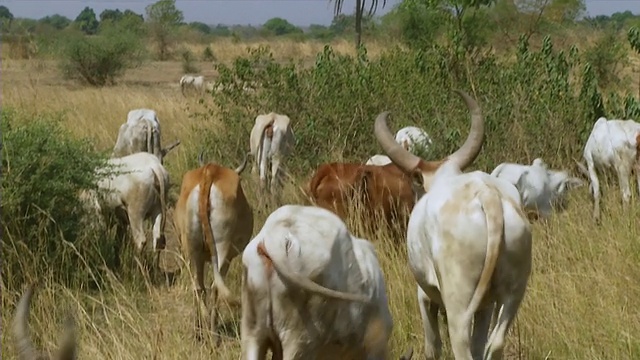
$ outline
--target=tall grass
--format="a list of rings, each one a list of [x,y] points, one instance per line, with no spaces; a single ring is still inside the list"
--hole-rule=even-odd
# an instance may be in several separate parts
[[[640,357],[640,274],[640,210],[637,194],[630,209],[623,211],[617,187],[605,188],[602,225],[598,226],[591,221],[591,204],[586,187],[573,191],[568,211],[554,216],[548,224],[535,223],[534,228],[534,266],[529,287],[507,346],[508,358],[539,359],[635,359]],[[93,139],[96,150],[111,149],[120,126],[131,108],[148,107],[156,110],[162,124],[164,142],[181,139],[182,144],[166,157],[165,165],[171,174],[173,204],[184,172],[196,166],[196,153],[205,148],[211,160],[233,168],[242,161],[241,153],[248,148],[248,138],[239,129],[253,122],[253,117],[234,102],[226,108],[239,110],[231,115],[221,112],[211,99],[202,104],[182,96],[176,85],[180,75],[180,63],[155,63],[130,74],[123,84],[101,89],[78,88],[63,81],[50,71],[34,72],[37,62],[3,61],[3,103],[27,115],[47,112],[62,112],[63,125],[77,136]],[[173,286],[151,286],[143,280],[123,281],[108,273],[99,289],[62,287],[35,265],[24,270],[41,284],[32,302],[31,317],[32,333],[38,344],[52,349],[57,343],[65,311],[70,309],[79,322],[79,358],[122,359],[158,358],[231,359],[239,357],[239,311],[222,306],[224,334],[220,347],[194,341],[193,330],[193,297],[190,275],[179,250],[169,221],[168,250],[163,254],[162,265],[167,268],[183,270]],[[375,244],[385,278],[394,322],[392,356],[396,358],[411,345],[418,359],[422,356],[423,336],[416,296],[416,286],[407,265],[404,239],[395,238],[386,229],[365,227],[361,218],[348,220],[348,227],[357,235],[369,239]],[[487,130],[487,142],[477,167],[488,172],[501,161],[529,160],[543,150],[553,165],[570,167],[567,157],[579,149],[580,143],[575,138],[570,153],[559,152],[562,137],[540,139],[544,145],[521,143],[536,137],[522,120],[540,119],[520,104],[510,104],[509,119],[495,119],[503,102],[485,88],[478,91],[486,94],[478,99],[484,110],[495,118]],[[285,184],[283,199],[285,203],[305,203],[298,187],[308,180],[312,168],[324,158],[364,161],[374,151],[379,152],[371,130],[376,107],[356,107],[346,121],[362,127],[361,137],[367,144],[359,144],[357,150],[340,141],[319,145],[328,151],[314,160],[309,144],[295,151],[304,161],[290,161],[291,180]],[[443,147],[439,151],[444,153],[457,144],[467,130],[468,115],[458,101],[448,92],[449,103],[433,113],[408,110],[423,100],[408,89],[396,96],[386,95],[397,108],[406,103],[406,122],[424,127]],[[263,197],[247,171],[243,176],[243,185],[255,215],[254,235],[277,205]],[[18,286],[7,287],[10,274],[2,273],[2,323],[8,325],[22,288]],[[304,135],[305,122],[315,116],[322,121],[315,98],[301,99],[300,110],[286,112]],[[319,130],[316,139],[329,139],[340,129],[343,113],[328,116],[333,122]],[[355,98],[337,99],[326,94],[326,113],[344,109]],[[240,267],[238,258],[233,262],[227,283],[239,295]],[[10,331],[2,331],[2,354],[10,358],[15,356]],[[502,131],[522,131],[518,142],[503,135],[498,145],[491,136]],[[265,108],[251,110],[269,112],[272,98],[262,98]],[[578,110],[562,108],[563,117],[580,115]],[[451,357],[444,327],[445,355]],[[400,128],[399,116],[389,124],[394,128]],[[136,261],[122,264],[135,269]],[[587,124],[595,119],[578,119]],[[343,101],[347,104],[340,108],[335,104]],[[11,256],[20,257],[24,253],[16,252]],[[557,113],[547,109],[550,117]],[[156,81],[151,87],[148,79]]]

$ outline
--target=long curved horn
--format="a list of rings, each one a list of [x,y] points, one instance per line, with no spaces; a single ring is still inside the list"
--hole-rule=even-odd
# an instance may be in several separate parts
[[[243,172],[246,167],[249,155],[250,155],[250,152],[246,152],[244,158],[243,162],[237,169],[236,167],[235,172],[239,175]]]
[[[465,92],[460,90],[455,89],[454,92],[458,94],[465,102],[471,114],[471,127],[467,138],[462,146],[447,158],[457,164],[460,168],[462,170],[471,165],[478,155],[482,147],[484,139],[484,121],[481,109],[477,102]]]
[[[28,287],[21,297],[17,306],[16,309],[12,326],[14,341],[15,341],[18,354],[18,358],[24,360],[37,359],[41,354],[35,349],[30,337],[28,324],[29,310],[30,303],[32,298],[35,286],[33,284],[28,286]]]
[[[423,161],[422,159],[409,152],[396,142],[388,127],[386,122],[390,111],[386,111],[379,114],[374,123],[374,134],[384,151],[391,160],[404,171],[409,172],[413,172]]]

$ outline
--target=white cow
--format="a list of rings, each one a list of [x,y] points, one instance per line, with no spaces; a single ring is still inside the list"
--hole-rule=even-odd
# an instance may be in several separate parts
[[[181,90],[182,95],[185,96],[185,89],[191,89],[199,93],[204,91],[207,84],[205,82],[204,76],[200,75],[200,76],[191,75],[187,74],[182,76],[179,83]]]
[[[383,166],[388,164],[392,162],[390,158],[388,156],[384,155],[376,154],[367,160],[366,165]]]
[[[250,135],[250,151],[255,160],[252,166],[252,173],[255,175],[258,166],[259,172],[260,187],[264,190],[269,184],[272,194],[280,183],[280,167],[282,163],[291,152],[295,142],[295,138],[290,123],[290,117],[272,112],[270,113],[257,116]]]
[[[147,152],[153,154],[159,158],[161,162],[169,151],[180,144],[180,140],[176,142],[164,149],[161,148],[161,132],[160,123],[155,110],[141,108],[129,111],[126,122],[121,125],[113,152],[111,157],[121,157],[139,152]]]
[[[413,126],[409,126],[399,129],[395,135],[395,141],[401,145],[405,149],[410,152],[414,154],[418,151],[427,151],[431,145],[432,141],[427,133],[423,129]]]
[[[468,173],[461,172],[473,163],[483,145],[484,123],[480,107],[467,93],[456,91],[465,101],[471,113],[471,130],[463,146],[445,159],[438,161],[426,161],[410,153],[396,143],[386,124],[387,112],[380,114],[375,123],[375,134],[383,149],[398,166],[407,172],[422,174],[425,194],[416,204],[412,211],[408,225],[407,236],[409,265],[418,285],[418,296],[424,329],[426,359],[438,359],[441,354],[441,343],[437,315],[441,307],[445,308],[453,353],[456,360],[487,359],[501,359],[506,335],[524,296],[531,270],[531,226],[522,208],[519,192],[512,184],[479,171]],[[496,325],[488,336],[491,319],[494,309],[497,315]]]
[[[265,359],[269,347],[275,359],[384,359],[392,329],[392,318],[388,306],[385,283],[373,245],[367,240],[353,237],[339,217],[328,210],[311,206],[285,205],[274,211],[266,220],[260,232],[252,239],[243,252],[242,311],[241,335],[243,360]]]
[[[153,248],[158,252],[165,247],[166,199],[169,186],[169,174],[157,157],[146,152],[139,152],[119,158],[109,158],[106,168],[97,169],[98,179],[97,187],[105,193],[100,198],[92,190],[81,195],[89,207],[99,212],[115,212],[119,219],[118,230],[118,241],[125,235],[125,225],[129,224],[136,248],[140,253],[146,245],[146,238],[144,230],[144,220],[150,218],[154,219],[153,231]],[[118,250],[121,244],[117,241],[116,253],[120,254]],[[160,257],[156,256],[156,265]]]
[[[603,173],[607,171],[615,170],[619,183],[623,204],[627,205],[631,197],[631,190],[629,178],[635,168],[638,190],[640,195],[640,123],[630,120],[608,120],[601,116],[595,123],[583,150],[583,158],[587,165],[586,169],[581,163],[577,162],[579,168],[590,180],[590,186],[593,198],[593,217],[596,221],[600,221],[600,183],[598,177],[598,172]]]
[[[495,168],[491,174],[492,176],[503,179],[516,186],[520,194],[525,211],[530,211],[539,213],[543,218],[548,218],[551,214],[553,207],[563,208],[567,189],[578,187],[585,184],[582,180],[571,176],[565,171],[553,170],[549,169],[546,163],[540,158],[536,158],[530,165],[524,165],[513,163],[502,163]]]

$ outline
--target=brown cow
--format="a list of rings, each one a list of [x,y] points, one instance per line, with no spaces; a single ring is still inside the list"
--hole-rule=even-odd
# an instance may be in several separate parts
[[[367,165],[356,163],[330,163],[320,165],[309,183],[308,193],[316,205],[334,212],[344,220],[352,208],[351,204],[355,197],[359,196],[365,206],[365,210],[370,216],[372,211],[381,210],[387,221],[391,222],[401,216],[408,216],[416,201],[422,194],[421,187],[414,184],[415,178],[404,172],[393,163],[381,166]]]
[[[30,338],[28,322],[30,302],[34,291],[35,285],[29,285],[21,297],[15,312],[12,328],[13,335],[18,355],[18,359],[23,360],[48,360],[52,359],[59,360],[72,360],[76,358],[76,352],[75,331],[72,317],[68,317],[65,323],[65,332],[57,352],[52,355],[36,350]]]
[[[213,333],[216,320],[215,304],[219,290],[221,298],[237,303],[222,279],[228,271],[231,260],[241,253],[251,238],[253,227],[253,215],[242,188],[240,174],[246,167],[248,156],[245,156],[244,163],[234,170],[211,163],[203,165],[201,160],[201,167],[187,172],[183,177],[180,196],[174,209],[174,221],[181,245],[183,255],[187,256],[196,281],[195,287],[196,329],[199,338],[202,327],[199,297],[205,308],[210,307],[210,326]],[[212,304],[208,306],[205,295],[204,278],[204,264],[211,261],[213,270]]]

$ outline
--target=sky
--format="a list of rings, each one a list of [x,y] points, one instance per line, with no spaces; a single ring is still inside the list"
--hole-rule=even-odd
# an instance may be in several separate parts
[[[226,24],[259,25],[274,17],[281,17],[298,26],[307,26],[311,24],[329,25],[333,17],[333,3],[328,0],[176,0],[176,6],[182,11],[187,22],[198,21],[210,24]],[[85,6],[92,7],[98,16],[104,9],[129,9],[142,14],[146,6],[158,0],[138,0],[126,1],[104,0],[0,0],[0,4],[6,6],[16,17],[39,18],[57,13],[72,19],[76,17]],[[640,0],[586,0],[587,11],[590,16],[601,15],[609,15],[613,13],[629,10],[636,14],[640,14]],[[387,0],[387,4],[384,9],[379,8],[377,15],[383,15],[391,9],[402,0]],[[351,9],[355,8],[355,0],[345,0],[343,11],[347,13],[352,13]]]

